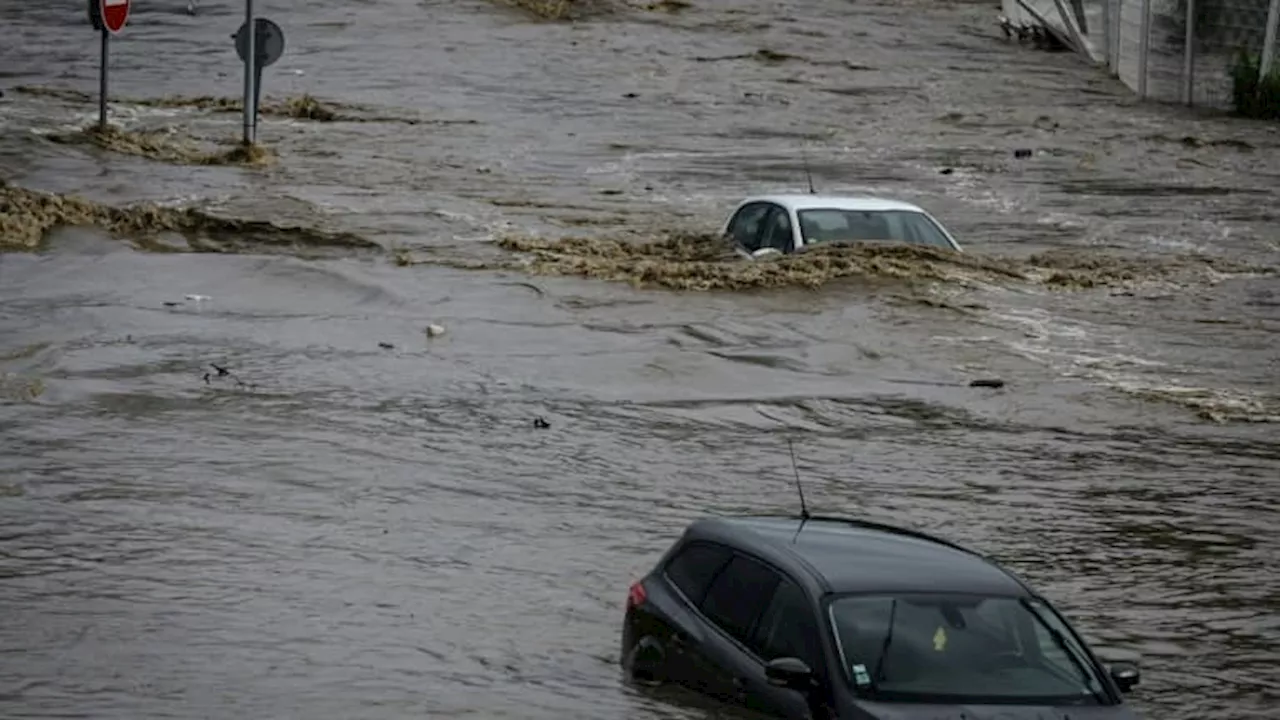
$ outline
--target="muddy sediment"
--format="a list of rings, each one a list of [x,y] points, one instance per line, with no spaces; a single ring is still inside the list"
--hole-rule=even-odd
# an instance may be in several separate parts
[[[148,130],[126,130],[109,124],[104,130],[95,124],[78,131],[58,133],[52,133],[45,136],[52,142],[67,145],[89,145],[110,151],[169,163],[206,166],[225,165],[263,166],[271,163],[277,158],[274,152],[260,145],[236,145],[230,149],[218,150],[208,150],[168,129]]]
[[[1229,423],[1280,423],[1280,398],[1271,398],[1252,396],[1220,390],[1191,387],[1164,386],[1158,387],[1120,388],[1131,396],[1150,402],[1160,402],[1185,408],[1193,413],[1201,420],[1218,424]]]
[[[694,4],[687,0],[493,0],[500,4],[517,8],[538,19],[554,21],[573,21],[608,15],[627,10],[638,10],[652,12],[677,13],[689,9]]]
[[[7,373],[0,372],[0,402],[22,402],[26,403],[33,402],[43,395],[46,389],[45,383],[42,379]],[[0,495],[3,495],[2,486],[0,486]]]
[[[578,237],[551,239],[511,236],[498,240],[498,248],[527,256],[525,263],[497,262],[488,267],[519,267],[534,274],[569,275],[629,283],[636,286],[684,290],[732,290],[794,286],[815,288],[845,277],[874,277],[909,281],[1006,284],[1010,282],[1035,284],[1049,289],[1078,290],[1101,287],[1124,287],[1154,282],[1181,283],[1234,274],[1274,274],[1276,269],[1204,256],[1172,256],[1158,259],[1117,257],[1076,251],[1039,254],[1026,259],[979,255],[918,246],[841,244],[816,247],[799,254],[752,261],[740,257],[714,234],[676,233],[648,242]],[[400,264],[413,264],[403,257]]]
[[[219,217],[195,208],[175,208],[146,203],[121,207],[115,207],[81,198],[40,192],[17,187],[0,180],[0,250],[35,250],[42,246],[47,231],[62,226],[96,226],[120,238],[127,238],[139,249],[157,251],[231,252],[248,249],[273,247],[314,248],[382,249],[377,243],[353,233],[298,226],[283,226],[265,221]],[[176,247],[164,242],[161,237],[164,233],[177,233],[186,239],[188,248]]]
[[[370,107],[320,99],[308,93],[276,100],[264,100],[259,107],[260,116],[321,122],[352,122],[416,124],[470,123],[475,122],[462,120],[444,121],[389,114]],[[222,113],[238,113],[243,111],[242,98],[209,96],[168,96],[155,98],[112,98],[111,104],[170,109],[183,108]],[[89,104],[97,101],[96,96],[76,89],[25,85],[15,87],[14,92],[41,97],[48,97],[79,104]]]
[[[929,248],[901,246],[829,246],[790,256],[754,261],[742,259],[718,237],[712,234],[677,233],[651,242],[632,243],[621,240],[573,237],[556,240],[510,237],[497,241],[500,249],[531,256],[524,268],[536,274],[572,275],[630,283],[637,286],[684,290],[732,290],[794,286],[815,288],[841,278],[858,276],[918,280],[958,279],[967,270],[998,277],[1018,277],[1017,271],[1003,263]]]
[[[1275,267],[1237,261],[1201,254],[1150,256],[1123,256],[1085,252],[1078,249],[1062,249],[1035,254],[1025,260],[1028,278],[1050,287],[1065,289],[1086,289],[1098,287],[1122,287],[1160,281],[1173,283],[1200,282],[1211,282],[1221,277],[1245,275],[1274,275],[1278,271]]]

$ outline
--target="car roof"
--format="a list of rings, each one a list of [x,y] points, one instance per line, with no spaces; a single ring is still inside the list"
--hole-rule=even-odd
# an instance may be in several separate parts
[[[832,209],[856,211],[898,211],[925,212],[921,207],[907,202],[878,197],[807,194],[774,194],[750,197],[742,201],[739,206],[754,202],[773,202],[794,211],[810,209]]]
[[[978,552],[920,532],[876,522],[827,517],[812,517],[804,521],[796,516],[709,516],[695,521],[688,527],[688,535],[712,540],[760,555],[763,560],[776,562],[794,572],[807,572],[826,592],[841,593],[878,592],[948,592],[1027,597],[1032,592],[1018,578]]]

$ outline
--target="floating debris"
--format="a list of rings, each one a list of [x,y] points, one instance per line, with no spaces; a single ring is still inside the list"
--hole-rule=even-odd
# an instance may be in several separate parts
[[[379,341],[378,346],[383,349],[390,350],[395,348],[394,344],[387,342],[383,342]]]
[[[430,338],[439,337],[445,333],[445,329],[443,326],[436,324],[428,324],[425,329],[426,335]]]
[[[1006,381],[996,378],[990,378],[986,379],[975,379],[970,382],[968,386],[978,388],[992,388],[996,389],[1004,387]]]
[[[799,56],[766,48],[761,48],[754,52],[748,53],[718,56],[697,56],[692,59],[696,62],[711,62],[731,60],[751,59],[767,63],[780,63],[795,60],[805,60]]]
[[[537,416],[534,421],[534,427],[540,429],[548,429],[551,427],[550,423],[541,416]]]
[[[244,382],[232,371],[224,367],[214,363],[209,364],[215,373],[205,372],[202,377],[206,385],[212,384],[212,380],[219,378],[229,378],[239,387],[253,389],[257,388],[256,384],[249,384]]]

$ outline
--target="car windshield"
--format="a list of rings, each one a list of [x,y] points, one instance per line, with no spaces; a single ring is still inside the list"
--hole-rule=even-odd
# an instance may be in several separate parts
[[[894,242],[954,249],[943,232],[927,215],[920,212],[899,210],[871,211],[835,209],[822,209],[799,210],[798,217],[805,245],[829,242],[857,242],[864,241]]]
[[[1104,703],[1103,685],[1062,617],[1044,604],[1028,598],[929,594],[843,596],[830,605],[830,616],[848,679],[859,693],[886,702],[1066,705],[1095,705]]]

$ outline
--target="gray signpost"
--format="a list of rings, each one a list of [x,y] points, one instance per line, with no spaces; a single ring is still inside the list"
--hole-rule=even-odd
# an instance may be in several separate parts
[[[245,20],[233,37],[237,54],[245,64],[243,109],[244,113],[243,143],[248,144],[256,143],[256,125],[261,88],[262,69],[275,63],[282,55],[284,50],[284,33],[277,24],[267,18],[254,18],[253,0],[245,0]],[[249,53],[249,47],[255,48],[255,52]]]

